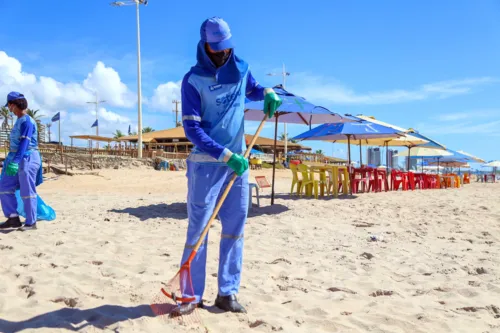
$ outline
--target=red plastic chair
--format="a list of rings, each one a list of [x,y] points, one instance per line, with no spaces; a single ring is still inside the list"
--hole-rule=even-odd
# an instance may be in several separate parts
[[[391,170],[391,189],[394,191],[398,191],[401,184],[403,192],[408,190],[408,177],[407,173],[404,173],[400,171],[395,170]]]

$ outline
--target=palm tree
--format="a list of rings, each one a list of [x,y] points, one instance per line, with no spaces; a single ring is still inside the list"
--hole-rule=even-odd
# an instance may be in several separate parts
[[[156,131],[152,128],[150,127],[146,127],[142,129],[142,133],[150,133]]]
[[[4,120],[2,123],[1,128],[5,130],[9,130],[11,126],[9,124],[8,120],[13,118],[8,108],[6,107],[1,107],[0,110],[0,118],[1,116]]]
[[[124,135],[121,130],[116,130],[116,132],[112,135],[114,135],[114,139],[117,139],[123,137]]]
[[[279,138],[280,141],[284,141],[285,139],[285,135],[286,134],[282,133]],[[296,143],[297,142],[296,140],[292,140],[288,139],[287,141],[292,143]],[[289,138],[288,132],[286,135],[287,138]]]
[[[39,110],[33,110],[28,108],[27,111],[26,109],[28,115],[35,121],[37,125],[38,141],[39,143],[40,141],[40,137],[41,135],[40,130],[41,122],[40,118],[44,117],[44,115],[40,114],[38,114]]]
[[[322,155],[324,154],[322,150],[316,150],[315,154]]]

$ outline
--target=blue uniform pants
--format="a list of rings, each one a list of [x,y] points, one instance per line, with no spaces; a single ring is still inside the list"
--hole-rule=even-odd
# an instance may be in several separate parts
[[[20,188],[20,193],[26,214],[26,225],[31,225],[37,222],[37,199],[36,184],[37,174],[39,170],[41,161],[37,151],[26,156],[24,156],[19,165],[19,170],[17,175],[13,176],[8,176],[4,173],[0,181],[0,198],[1,204],[5,217],[18,216],[17,208],[18,208],[15,191]],[[6,168],[7,164],[4,164],[4,168]]]
[[[222,297],[238,293],[240,284],[242,265],[244,227],[247,219],[249,190],[248,185],[248,170],[242,176],[237,178],[223,204],[218,215],[222,225],[222,233],[220,243],[218,278],[218,292]],[[204,164],[192,162],[188,160],[187,165],[188,191],[187,205],[189,222],[187,233],[187,238],[181,264],[186,261],[214,210],[219,199],[233,175],[233,171],[225,165],[215,164]],[[207,245],[208,234],[191,264],[191,274],[193,287],[197,303],[201,300],[204,292],[206,271]]]

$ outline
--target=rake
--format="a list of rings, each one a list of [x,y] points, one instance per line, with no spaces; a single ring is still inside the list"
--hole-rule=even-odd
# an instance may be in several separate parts
[[[161,293],[175,304],[166,311],[153,307],[153,311],[158,315],[168,314],[172,317],[176,317],[192,313],[198,307],[193,303],[196,299],[191,279],[191,264],[196,255],[199,248],[203,242],[222,205],[231,189],[238,175],[234,174],[231,179],[219,200],[207,224],[203,230],[198,240],[188,258],[182,265],[180,269],[174,277],[167,283],[165,287],[161,289]],[[267,119],[267,115],[265,115],[259,126],[244,155],[247,159]]]

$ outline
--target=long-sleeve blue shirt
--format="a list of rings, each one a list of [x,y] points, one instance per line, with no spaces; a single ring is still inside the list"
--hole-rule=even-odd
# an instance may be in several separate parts
[[[227,162],[231,153],[242,154],[246,149],[244,133],[244,115],[245,97],[253,101],[264,100],[264,87],[257,83],[249,69],[241,80],[234,84],[221,84],[217,82],[215,77],[197,75],[190,71],[184,77],[181,88],[182,98],[182,118],[186,136],[195,146],[189,159],[198,162]]]
[[[38,148],[38,138],[37,127],[35,121],[28,115],[23,115],[22,117],[18,118],[11,132],[10,139],[10,151],[16,153],[12,161],[16,163],[20,163],[22,159],[29,150]]]

